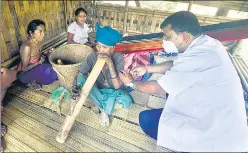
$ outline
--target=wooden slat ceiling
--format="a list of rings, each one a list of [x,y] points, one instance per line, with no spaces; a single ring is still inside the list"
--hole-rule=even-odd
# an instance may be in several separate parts
[[[229,10],[233,10],[240,11],[248,12],[248,0],[232,1],[201,1],[197,0],[199,1],[193,1],[193,4],[197,4],[199,5],[215,7],[222,8]],[[190,1],[172,1],[175,2],[186,3],[190,3]]]

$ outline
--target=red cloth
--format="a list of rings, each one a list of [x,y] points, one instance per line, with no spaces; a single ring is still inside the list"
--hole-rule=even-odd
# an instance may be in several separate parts
[[[144,53],[140,52],[142,53],[137,53],[123,54],[124,58],[125,66],[124,65],[124,70],[128,72],[132,69],[138,66],[146,66],[150,64],[150,53],[148,52],[142,52]],[[142,77],[134,77],[135,80],[141,80]]]
[[[29,64],[33,64],[38,62],[40,60],[40,56],[36,56],[38,57],[34,57],[30,59]],[[18,66],[17,71],[21,71],[22,69],[22,65],[20,61],[20,64]]]

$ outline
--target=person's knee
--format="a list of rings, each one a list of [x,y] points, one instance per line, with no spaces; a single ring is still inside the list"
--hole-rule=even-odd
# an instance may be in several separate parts
[[[76,80],[77,78],[77,85],[81,88],[82,88],[86,81],[87,80],[87,76],[83,75],[78,75],[80,76],[77,76]]]
[[[142,111],[139,115],[139,123],[141,127],[143,127],[148,124],[150,119],[149,120],[148,110],[144,110],[146,111]]]

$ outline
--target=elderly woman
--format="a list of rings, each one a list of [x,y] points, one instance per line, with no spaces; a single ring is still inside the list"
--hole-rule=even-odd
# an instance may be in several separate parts
[[[67,43],[70,44],[74,43],[83,44],[91,46],[91,44],[94,42],[90,41],[90,38],[88,34],[91,30],[85,22],[87,18],[87,14],[86,10],[82,8],[79,8],[75,11],[76,21],[72,22],[68,27],[67,34]]]
[[[44,55],[47,53],[52,51],[52,49],[48,51],[44,52],[43,56],[41,50],[41,42],[42,42],[44,38],[45,24],[44,22],[38,19],[31,21],[28,26],[27,31],[29,37],[27,41],[23,43],[21,47],[20,48],[20,55],[21,61],[17,69],[19,74],[18,79],[23,83],[28,84],[36,90],[40,90],[42,86],[42,85],[46,85],[51,84],[56,80],[57,80],[57,75],[50,64],[44,64],[42,63],[46,60],[45,59]]]

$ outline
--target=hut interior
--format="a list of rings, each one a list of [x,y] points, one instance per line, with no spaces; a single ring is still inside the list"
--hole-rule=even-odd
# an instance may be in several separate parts
[[[57,143],[55,138],[69,110],[69,103],[63,102],[61,108],[61,115],[41,106],[50,96],[52,91],[58,87],[58,83],[43,87],[41,91],[36,91],[15,81],[12,86],[9,88],[3,101],[5,103],[1,118],[2,122],[8,126],[8,130],[5,136],[6,146],[6,152],[82,152],[123,151],[134,152],[139,151],[150,152],[159,151],[168,152],[173,151],[156,145],[156,141],[145,135],[139,126],[138,115],[143,110],[154,108],[162,108],[166,100],[155,95],[148,95],[138,91],[130,92],[135,102],[129,110],[121,110],[114,112],[111,120],[111,124],[108,128],[100,126],[97,115],[86,106],[83,107],[76,119],[69,136],[64,144]],[[6,0],[1,2],[1,19],[2,23],[1,34],[1,67],[16,68],[17,64],[20,60],[19,53],[20,46],[27,38],[26,28],[31,20],[38,19],[45,21],[46,25],[46,34],[42,49],[46,49],[50,47],[58,48],[66,44],[67,34],[67,28],[70,23],[74,21],[74,12],[78,7],[82,7],[86,9],[88,13],[87,23],[94,30],[95,23],[99,22],[102,26],[109,25],[118,30],[131,36],[142,34],[149,34],[162,32],[160,25],[165,18],[176,11],[183,10],[188,10],[194,12],[197,16],[201,25],[203,26],[241,20],[248,22],[248,1],[156,1],[166,3],[164,7],[154,8],[153,1],[94,1],[96,0],[86,1],[53,0],[47,1],[28,0],[23,1],[15,0]],[[248,91],[248,62],[247,39],[241,39],[236,41],[228,51],[234,65],[240,77],[245,90]],[[157,62],[163,61],[172,59],[163,59],[155,55]],[[153,74],[149,80],[156,79],[161,75]],[[207,11],[199,12],[205,8]]]

